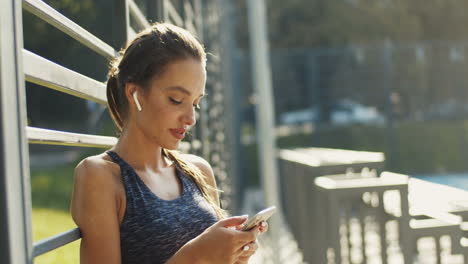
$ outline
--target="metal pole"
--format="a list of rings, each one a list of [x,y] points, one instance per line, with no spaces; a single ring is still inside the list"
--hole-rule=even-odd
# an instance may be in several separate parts
[[[30,190],[28,146],[25,134],[26,122],[26,104],[24,75],[22,65],[23,34],[22,29],[22,10],[21,1],[11,0],[5,0],[0,3],[0,123],[0,237],[0,256],[2,263],[15,264],[33,263],[32,252],[31,223],[31,194]]]
[[[197,30],[198,38],[202,40],[204,39],[203,24],[203,15],[202,17],[203,11],[202,12],[203,6],[203,4],[201,0],[193,0],[193,6],[195,14],[195,26]]]
[[[279,211],[271,218],[269,232],[273,246],[273,256],[272,260],[277,263],[281,261],[278,256],[279,231],[282,219],[282,211],[279,197],[278,178],[277,154],[275,138],[274,109],[273,102],[271,72],[269,57],[269,50],[267,36],[267,24],[265,6],[264,0],[247,0],[249,31],[251,51],[251,58],[254,88],[257,98],[259,98],[256,112],[257,134],[257,139],[259,150],[259,157],[261,176],[261,182],[264,192],[266,205],[275,205]]]
[[[386,103],[385,108],[387,120],[386,121],[386,131],[388,143],[387,142],[388,147],[387,166],[386,164],[387,169],[395,170],[395,160],[397,152],[398,144],[395,133],[394,124],[394,115],[392,98],[393,84],[393,46],[390,40],[386,39],[383,48],[383,58],[385,79],[383,84],[385,89],[385,99]]]
[[[239,185],[241,176],[239,165],[240,155],[240,148],[241,144],[240,139],[240,102],[239,89],[235,85],[233,76],[235,71],[233,53],[236,49],[235,40],[235,30],[234,25],[235,15],[231,0],[220,0],[221,17],[226,18],[220,20],[221,36],[221,54],[223,54],[222,65],[223,89],[225,92],[225,98],[231,98],[231,100],[225,100],[226,107],[224,112],[226,116],[225,120],[228,142],[230,159],[229,160],[229,173],[232,185],[233,193],[236,194],[232,199],[231,210],[235,214],[240,213],[242,190]]]

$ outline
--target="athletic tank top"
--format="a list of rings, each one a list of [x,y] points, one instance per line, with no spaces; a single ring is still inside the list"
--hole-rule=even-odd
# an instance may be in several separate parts
[[[218,220],[214,210],[204,197],[192,179],[182,173],[176,165],[176,174],[182,184],[182,194],[174,200],[164,200],[155,195],[140,178],[132,167],[113,151],[106,152],[120,167],[126,195],[126,210],[120,228],[121,256],[123,264],[163,264],[181,248],[186,243],[200,234]]]

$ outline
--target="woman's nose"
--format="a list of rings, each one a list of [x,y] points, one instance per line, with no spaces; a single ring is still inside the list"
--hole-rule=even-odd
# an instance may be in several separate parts
[[[188,110],[184,116],[184,123],[189,126],[192,126],[196,124],[196,112],[195,108],[192,107],[189,111]]]

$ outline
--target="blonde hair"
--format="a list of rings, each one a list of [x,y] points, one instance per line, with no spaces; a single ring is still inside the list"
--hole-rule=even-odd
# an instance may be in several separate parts
[[[204,198],[206,199],[213,208],[215,212],[219,219],[227,218],[227,212],[220,207],[213,197],[209,195],[209,190],[220,192],[219,190],[213,187],[206,181],[206,177],[199,168],[181,158],[181,155],[177,151],[173,151],[165,149],[163,149],[163,154],[175,162],[177,166],[181,169],[183,173],[191,178],[197,185]]]

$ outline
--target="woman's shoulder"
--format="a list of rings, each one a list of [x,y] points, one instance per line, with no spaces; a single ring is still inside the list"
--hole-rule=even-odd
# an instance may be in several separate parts
[[[199,169],[205,174],[207,173],[209,174],[213,174],[213,171],[211,166],[208,161],[207,161],[202,157],[192,154],[181,154],[182,158],[187,162],[188,162],[193,165],[194,165]]]
[[[89,214],[95,215],[103,208],[113,208],[119,210],[121,202],[121,198],[124,197],[123,186],[120,180],[120,170],[118,165],[112,162],[106,153],[88,157],[79,162],[75,169],[74,182],[74,189],[72,197],[71,207],[72,217],[77,225],[86,225],[89,221]]]
[[[198,168],[207,178],[208,182],[213,186],[215,186],[215,179],[213,170],[211,166],[208,161],[207,161],[203,158],[199,156],[191,154],[181,154],[183,159],[187,162],[191,163],[192,164]]]
[[[108,184],[114,182],[120,178],[120,169],[118,164],[114,163],[110,157],[106,153],[102,153],[94,156],[90,156],[85,158],[79,162],[75,169],[75,181],[91,181],[95,184],[101,183]]]

